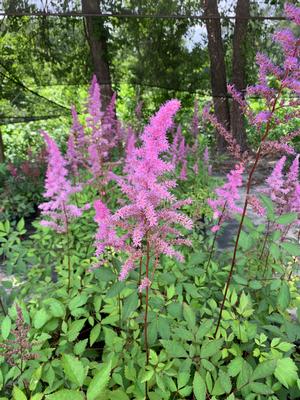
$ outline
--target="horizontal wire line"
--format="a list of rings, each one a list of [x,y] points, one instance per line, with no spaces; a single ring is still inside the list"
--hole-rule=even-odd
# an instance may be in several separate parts
[[[213,15],[207,16],[199,15],[163,14],[143,14],[121,13],[98,13],[76,12],[50,12],[40,11],[42,12],[18,11],[12,12],[8,11],[4,12],[0,12],[0,16],[16,17],[29,16],[40,17],[38,16],[47,17],[91,17],[114,18],[133,18],[140,19],[138,18],[149,19],[181,19],[204,20],[202,21],[211,20],[237,20],[235,19],[244,20],[274,20],[276,21],[287,20],[288,18],[284,16],[251,16],[245,17],[241,16],[237,18],[236,16],[221,16]]]

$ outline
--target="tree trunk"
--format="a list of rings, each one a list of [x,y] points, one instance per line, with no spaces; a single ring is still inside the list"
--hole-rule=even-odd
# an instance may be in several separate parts
[[[249,0],[238,0],[236,7],[236,15],[233,40],[233,56],[232,60],[233,76],[233,83],[238,90],[243,93],[246,88],[246,58],[245,45],[247,33],[247,29],[250,13],[250,7]],[[244,151],[247,146],[247,140],[245,127],[243,114],[237,102],[233,100],[231,110],[231,128],[233,135]]]
[[[0,131],[0,163],[4,163],[5,159],[4,146],[1,130]]]
[[[214,107],[215,114],[218,120],[226,129],[230,130],[230,113],[227,92],[226,72],[223,45],[222,40],[220,19],[206,19],[206,25],[208,37],[208,49],[210,61],[210,68],[211,84]],[[204,15],[207,17],[212,16],[220,16],[218,8],[217,0],[203,0]],[[217,141],[218,151],[223,152],[226,147],[226,141],[217,133]]]
[[[86,29],[86,34],[89,45],[90,46],[92,62],[96,76],[101,88],[102,109],[105,110],[111,99],[113,93],[111,85],[111,81],[110,72],[107,54],[107,40],[106,31],[101,17],[88,16],[85,17]],[[100,13],[100,0],[82,0],[82,11],[85,13]]]

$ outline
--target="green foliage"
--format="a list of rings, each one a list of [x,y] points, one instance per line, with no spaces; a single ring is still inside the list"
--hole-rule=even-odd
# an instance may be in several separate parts
[[[213,398],[278,399],[299,397],[300,393],[297,385],[299,360],[295,344],[300,338],[299,322],[291,319],[287,310],[300,306],[296,287],[297,279],[286,279],[290,274],[290,267],[280,267],[279,259],[268,257],[267,269],[262,269],[266,259],[258,260],[266,227],[258,230],[248,222],[244,232],[248,245],[242,239],[238,266],[228,293],[218,335],[214,338],[214,333],[224,284],[227,278],[225,256],[207,266],[208,250],[190,252],[184,265],[162,257],[151,289],[149,321],[149,342],[151,346],[148,365],[146,366],[142,331],[144,300],[140,303],[136,288],[135,272],[125,284],[117,281],[120,259],[108,250],[105,263],[100,269],[89,271],[95,261],[92,246],[87,246],[93,239],[94,227],[86,222],[92,217],[89,213],[81,222],[73,222],[71,226],[72,260],[73,269],[70,293],[66,289],[67,276],[64,252],[64,238],[53,234],[50,230],[36,226],[37,230],[27,241],[20,243],[34,255],[28,281],[21,283],[17,302],[21,305],[25,324],[30,326],[29,336],[36,359],[16,361],[16,366],[10,368],[5,359],[5,348],[2,349],[0,369],[3,383],[1,395],[5,398],[26,399],[144,399],[146,381],[150,399],[192,398],[199,399]],[[1,321],[1,342],[13,339],[16,316],[15,306],[13,304]],[[54,265],[58,282],[49,280],[49,269],[40,266]],[[292,256],[287,252],[280,252],[281,265],[287,265]],[[10,225],[2,224],[3,238],[12,235]],[[24,225],[20,222],[17,226],[21,233]],[[31,301],[25,303],[21,300],[29,296]]]

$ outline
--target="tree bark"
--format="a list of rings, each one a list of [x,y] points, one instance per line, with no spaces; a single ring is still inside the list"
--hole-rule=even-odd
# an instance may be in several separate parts
[[[5,159],[5,157],[4,146],[2,134],[0,129],[0,163],[4,163]]]
[[[249,0],[237,0],[236,11],[235,10],[236,15],[233,39],[233,52],[232,65],[233,83],[238,90],[242,93],[244,93],[246,86],[246,58],[245,43],[247,35],[248,24],[250,13],[250,4]],[[233,100],[231,110],[231,131],[243,150],[247,149],[247,139],[243,114],[237,102]]]
[[[224,51],[222,39],[220,19],[206,19],[206,25],[208,37],[208,49],[210,61],[210,68],[211,84],[214,107],[215,114],[218,120],[226,129],[230,130],[230,113],[227,90],[226,72],[224,55]],[[203,0],[204,16],[208,17],[211,16],[220,16],[218,9],[217,0]],[[219,152],[224,152],[226,145],[225,140],[217,133],[217,146]]]
[[[91,52],[91,57],[95,73],[99,84],[101,88],[102,109],[105,110],[111,99],[113,93],[111,85],[111,80],[109,64],[107,54],[107,42],[106,31],[101,17],[87,16],[85,19],[86,34]],[[85,13],[100,13],[100,0],[82,0],[82,11]]]

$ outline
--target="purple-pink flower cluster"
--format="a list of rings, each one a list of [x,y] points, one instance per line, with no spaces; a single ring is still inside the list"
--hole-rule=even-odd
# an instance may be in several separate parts
[[[190,241],[185,238],[175,225],[180,225],[187,229],[192,229],[192,221],[186,216],[178,211],[184,204],[190,204],[191,200],[178,201],[170,191],[177,183],[173,180],[168,179],[167,174],[174,169],[174,165],[164,157],[170,148],[166,133],[173,123],[173,118],[180,106],[179,100],[170,100],[154,115],[141,136],[142,146],[138,147],[132,142],[127,148],[127,155],[124,168],[125,176],[110,175],[117,182],[122,192],[128,200],[113,215],[109,215],[104,205],[99,203],[95,203],[96,213],[96,219],[99,228],[96,239],[97,253],[102,253],[106,245],[126,252],[128,256],[122,267],[119,277],[120,280],[124,280],[130,271],[136,267],[137,263],[143,255],[142,249],[147,242],[155,259],[161,254],[176,258],[182,262],[183,258],[181,253],[175,249],[174,245],[181,244],[191,245]],[[97,218],[101,209],[103,214],[108,216],[105,218]],[[148,284],[148,281],[143,281],[141,288]],[[117,228],[124,233],[117,232]]]
[[[42,211],[42,215],[48,218],[41,221],[41,225],[49,227],[60,233],[67,231],[69,222],[72,218],[76,218],[82,215],[83,208],[80,208],[71,203],[71,195],[81,190],[80,186],[73,186],[68,178],[67,162],[62,155],[55,141],[45,132],[42,133],[47,145],[48,159],[48,169],[47,167],[45,186],[46,190],[44,196],[50,200],[39,205],[39,207]]]

